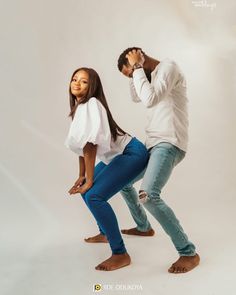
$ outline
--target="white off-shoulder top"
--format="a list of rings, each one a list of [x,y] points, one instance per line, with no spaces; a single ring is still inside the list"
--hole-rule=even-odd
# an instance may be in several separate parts
[[[129,134],[122,135],[118,135],[116,142],[112,139],[106,110],[100,101],[93,97],[88,100],[88,102],[78,105],[72,122],[71,123],[68,135],[65,141],[65,146],[80,156],[83,156],[83,149],[87,142],[94,143],[92,144],[97,145],[97,157],[107,165],[113,158],[119,154],[122,154],[126,146],[132,138]]]

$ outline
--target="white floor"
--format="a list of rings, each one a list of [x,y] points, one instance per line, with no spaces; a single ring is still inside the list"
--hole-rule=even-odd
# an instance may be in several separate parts
[[[149,295],[154,294],[164,295],[168,294],[215,295],[234,295],[236,291],[235,282],[235,266],[236,260],[235,250],[234,225],[230,216],[234,214],[234,208],[228,208],[228,216],[222,217],[220,208],[222,204],[216,206],[212,206],[212,211],[200,209],[200,205],[196,205],[192,213],[185,213],[181,221],[185,222],[185,227],[194,239],[201,257],[201,265],[191,272],[183,275],[175,275],[167,273],[167,268],[176,260],[177,255],[169,239],[153,218],[149,216],[151,222],[156,232],[155,237],[138,237],[124,236],[125,243],[132,258],[132,264],[125,268],[111,272],[101,272],[94,269],[95,265],[107,258],[111,254],[108,244],[88,244],[83,241],[83,237],[96,233],[95,224],[83,221],[87,216],[86,210],[84,215],[80,216],[74,221],[74,225],[61,225],[51,222],[46,219],[40,221],[39,216],[27,212],[18,223],[16,219],[11,231],[2,234],[7,242],[1,252],[1,280],[0,295],[60,295],[93,294],[94,284],[101,284],[103,289],[99,294],[137,294]],[[129,218],[119,220],[122,229],[126,223],[130,227],[133,221]],[[113,202],[114,207],[119,206],[121,210],[126,210],[122,201],[117,199]]]

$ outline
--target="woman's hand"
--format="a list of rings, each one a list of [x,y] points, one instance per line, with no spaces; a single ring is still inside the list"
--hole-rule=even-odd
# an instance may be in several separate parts
[[[85,176],[79,176],[79,177],[76,181],[74,185],[75,187],[82,186],[86,181],[86,180]]]
[[[76,181],[72,187],[68,192],[70,193],[68,194],[72,194],[74,190],[78,187],[82,186],[86,181],[86,180],[85,176],[80,176]]]
[[[93,185],[94,168],[95,164],[97,148],[97,145],[95,145],[89,142],[87,142],[83,149],[83,157],[81,156],[79,157],[80,171],[80,175],[85,175],[86,173],[86,182],[84,176],[80,177],[79,178],[74,185],[69,191],[69,195],[78,193],[83,194],[89,190]]]
[[[93,186],[93,182],[86,182],[85,184],[81,186],[76,189],[76,193],[84,194],[86,192]]]
[[[69,193],[71,194],[75,194],[78,193],[83,194],[89,190],[93,185],[93,182],[92,181],[88,181],[83,184],[84,185],[78,186],[74,186],[70,189]]]

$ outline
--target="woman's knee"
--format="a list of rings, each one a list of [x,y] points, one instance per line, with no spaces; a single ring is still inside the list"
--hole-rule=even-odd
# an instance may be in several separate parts
[[[89,192],[85,193],[83,197],[86,203],[89,208],[97,207],[98,206],[104,201],[102,197],[97,194],[96,194],[92,192],[88,191]]]

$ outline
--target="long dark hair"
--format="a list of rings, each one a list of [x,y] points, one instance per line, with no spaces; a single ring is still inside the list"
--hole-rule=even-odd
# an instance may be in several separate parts
[[[69,94],[70,108],[71,110],[69,116],[73,118],[71,119],[73,120],[75,112],[79,104],[83,104],[89,101],[90,98],[94,97],[99,100],[106,110],[107,113],[110,130],[113,140],[116,141],[118,135],[122,135],[127,134],[125,131],[120,128],[114,120],[108,106],[105,96],[100,78],[97,72],[91,68],[81,67],[83,68],[76,69],[72,75],[70,82],[69,89]],[[79,70],[82,70],[86,72],[89,76],[89,83],[88,90],[84,97],[80,100],[80,102],[77,101],[76,96],[73,95],[71,91],[71,83],[74,76]]]

